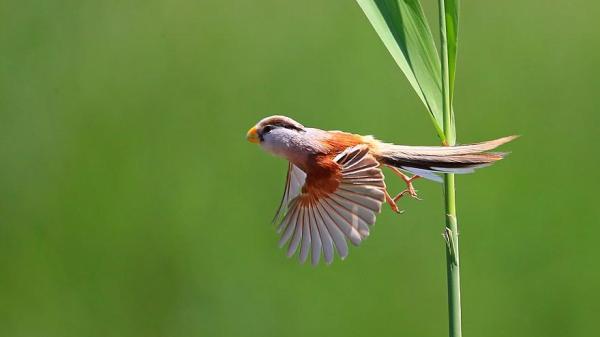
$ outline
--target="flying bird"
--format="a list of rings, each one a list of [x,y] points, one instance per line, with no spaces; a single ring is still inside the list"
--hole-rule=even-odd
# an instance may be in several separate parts
[[[322,254],[327,265],[334,260],[334,249],[343,260],[348,254],[347,240],[358,246],[368,235],[385,201],[394,212],[401,213],[396,203],[403,195],[418,198],[413,182],[420,177],[439,182],[443,181],[439,174],[446,173],[472,173],[475,169],[488,166],[502,158],[507,154],[489,151],[516,138],[511,136],[474,144],[454,146],[406,146],[382,142],[372,137],[338,131],[328,131],[307,127],[286,116],[270,116],[261,120],[247,132],[247,140],[260,145],[267,152],[286,159],[289,163],[284,193],[273,221],[278,224],[277,232],[281,234],[279,242],[280,247],[288,243],[287,256],[293,256],[300,247],[299,260],[305,263],[310,253],[312,265],[317,265]],[[406,189],[392,197],[386,187],[381,166],[387,167],[406,184]]]

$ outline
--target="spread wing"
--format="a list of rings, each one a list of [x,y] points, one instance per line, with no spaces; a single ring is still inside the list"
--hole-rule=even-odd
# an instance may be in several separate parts
[[[287,256],[293,256],[300,246],[299,260],[305,263],[310,252],[312,265],[317,265],[322,253],[327,264],[333,262],[334,248],[343,260],[348,254],[347,240],[358,246],[369,234],[369,226],[373,225],[385,199],[385,190],[384,177],[378,163],[368,152],[366,145],[358,145],[347,149],[335,157],[334,161],[337,165],[339,171],[329,179],[336,179],[336,188],[331,192],[323,193],[318,187],[323,184],[330,184],[330,181],[319,181],[319,179],[306,179],[306,174],[293,165],[290,166],[286,187],[277,218],[281,218],[277,231],[281,233],[280,246],[284,245],[289,241]],[[304,185],[297,185],[301,180]],[[287,210],[283,209],[287,202]]]

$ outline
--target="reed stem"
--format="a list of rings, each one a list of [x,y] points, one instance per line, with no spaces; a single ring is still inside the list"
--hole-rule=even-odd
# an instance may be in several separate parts
[[[449,325],[449,337],[462,337],[461,318],[460,282],[458,226],[456,214],[455,185],[454,174],[445,174],[444,179],[444,192],[446,217],[444,233],[444,238],[446,242],[447,277],[448,297]],[[451,102],[450,92],[448,50],[445,9],[445,0],[439,0],[439,11],[441,50],[442,93],[443,99],[443,126],[446,143],[445,145],[451,146],[455,145],[455,132],[454,121]]]

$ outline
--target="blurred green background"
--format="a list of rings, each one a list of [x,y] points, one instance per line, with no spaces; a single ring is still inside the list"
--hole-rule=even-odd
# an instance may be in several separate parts
[[[270,221],[283,189],[286,164],[245,141],[245,131],[263,116],[284,113],[309,126],[352,131],[403,144],[434,144],[438,143],[425,110],[354,1],[140,1],[48,1],[6,0],[0,3],[0,336],[444,336],[447,332],[446,285],[441,185],[425,181],[416,184],[424,201],[402,200],[406,214],[399,216],[385,208],[367,242],[351,251],[348,260],[314,268],[286,258]],[[524,137],[504,148],[513,152],[507,160],[474,175],[457,177],[461,239],[464,331],[466,336],[589,336],[598,332],[600,305],[598,164],[600,57],[599,4],[587,1],[554,2],[540,1],[463,1],[455,106],[460,143],[472,142],[517,133]],[[430,19],[436,18],[434,1],[426,1]],[[402,187],[393,180],[392,191]]]

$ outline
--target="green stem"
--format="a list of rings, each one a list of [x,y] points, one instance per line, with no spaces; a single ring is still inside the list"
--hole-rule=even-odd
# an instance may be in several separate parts
[[[455,182],[453,174],[446,174],[444,178],[445,196],[446,220],[444,235],[447,245],[446,253],[447,267],[448,306],[449,314],[449,337],[458,337],[462,336],[461,321],[460,281],[459,254],[459,248],[458,227],[456,217],[455,190]]]
[[[448,297],[449,321],[449,337],[462,337],[461,320],[460,285],[459,253],[458,236],[458,228],[456,214],[455,189],[455,182],[453,174],[445,174],[444,179],[444,189],[446,220],[444,235],[446,242],[447,275]],[[455,137],[452,114],[450,91],[448,57],[448,51],[445,10],[445,0],[439,0],[439,18],[440,24],[442,77],[443,109],[443,122],[444,134],[449,146],[453,146]]]

